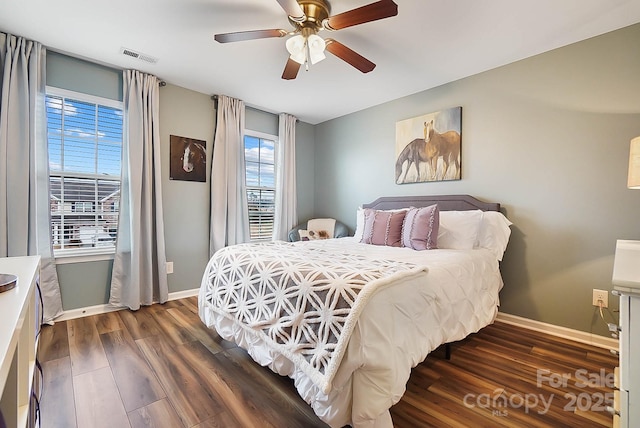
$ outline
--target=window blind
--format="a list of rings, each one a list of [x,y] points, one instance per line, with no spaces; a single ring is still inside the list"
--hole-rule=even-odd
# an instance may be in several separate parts
[[[71,252],[78,253],[94,252],[96,248],[114,249],[115,245],[120,198],[120,178],[123,131],[122,107],[103,104],[93,97],[76,94],[72,96],[60,95],[48,92],[46,99],[50,191],[51,231],[55,256]],[[109,99],[103,101],[113,104]]]

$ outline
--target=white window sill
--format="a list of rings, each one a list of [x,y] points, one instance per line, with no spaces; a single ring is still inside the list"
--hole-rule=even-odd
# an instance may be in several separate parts
[[[93,248],[89,250],[60,250],[54,253],[56,264],[65,264],[89,262],[109,260],[114,260],[115,249],[112,247],[102,249],[98,248]]]

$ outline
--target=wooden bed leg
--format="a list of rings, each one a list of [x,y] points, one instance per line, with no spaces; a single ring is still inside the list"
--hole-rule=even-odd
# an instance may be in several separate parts
[[[451,345],[450,343],[446,343],[445,346],[445,356],[446,360],[450,360],[451,358]]]

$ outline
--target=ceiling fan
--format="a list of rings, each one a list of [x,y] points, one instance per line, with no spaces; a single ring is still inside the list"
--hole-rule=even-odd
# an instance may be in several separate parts
[[[300,67],[303,63],[308,71],[310,64],[314,64],[325,58],[324,51],[326,50],[348,63],[363,73],[367,73],[375,69],[375,64],[341,43],[331,38],[324,39],[317,35],[322,30],[334,31],[353,26],[398,15],[398,5],[391,0],[382,0],[330,17],[331,6],[327,0],[276,0],[287,14],[288,18],[294,29],[290,31],[279,29],[256,30],[217,34],[213,38],[220,43],[225,43],[256,39],[291,36],[286,42],[286,47],[290,55],[281,78],[288,80],[295,79]]]

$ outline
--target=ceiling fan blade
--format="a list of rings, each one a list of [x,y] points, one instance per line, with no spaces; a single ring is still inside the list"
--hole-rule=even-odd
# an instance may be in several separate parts
[[[326,39],[326,50],[348,63],[359,70],[363,73],[367,73],[373,70],[376,66],[376,65],[364,57],[339,42],[338,42],[333,39]]]
[[[295,79],[297,76],[301,64],[289,58],[286,65],[282,75],[282,79],[289,80]]]
[[[328,30],[337,30],[373,21],[398,15],[398,5],[391,0],[381,0],[374,3],[357,8],[328,18],[323,24]]]
[[[215,40],[220,43],[225,43],[249,40],[265,38],[280,37],[284,37],[289,33],[285,30],[279,29],[269,29],[267,30],[257,30],[237,32],[217,34],[214,37]]]
[[[306,18],[303,10],[300,6],[296,0],[277,0],[280,5],[284,10],[290,18],[291,17],[294,21],[302,21]]]

